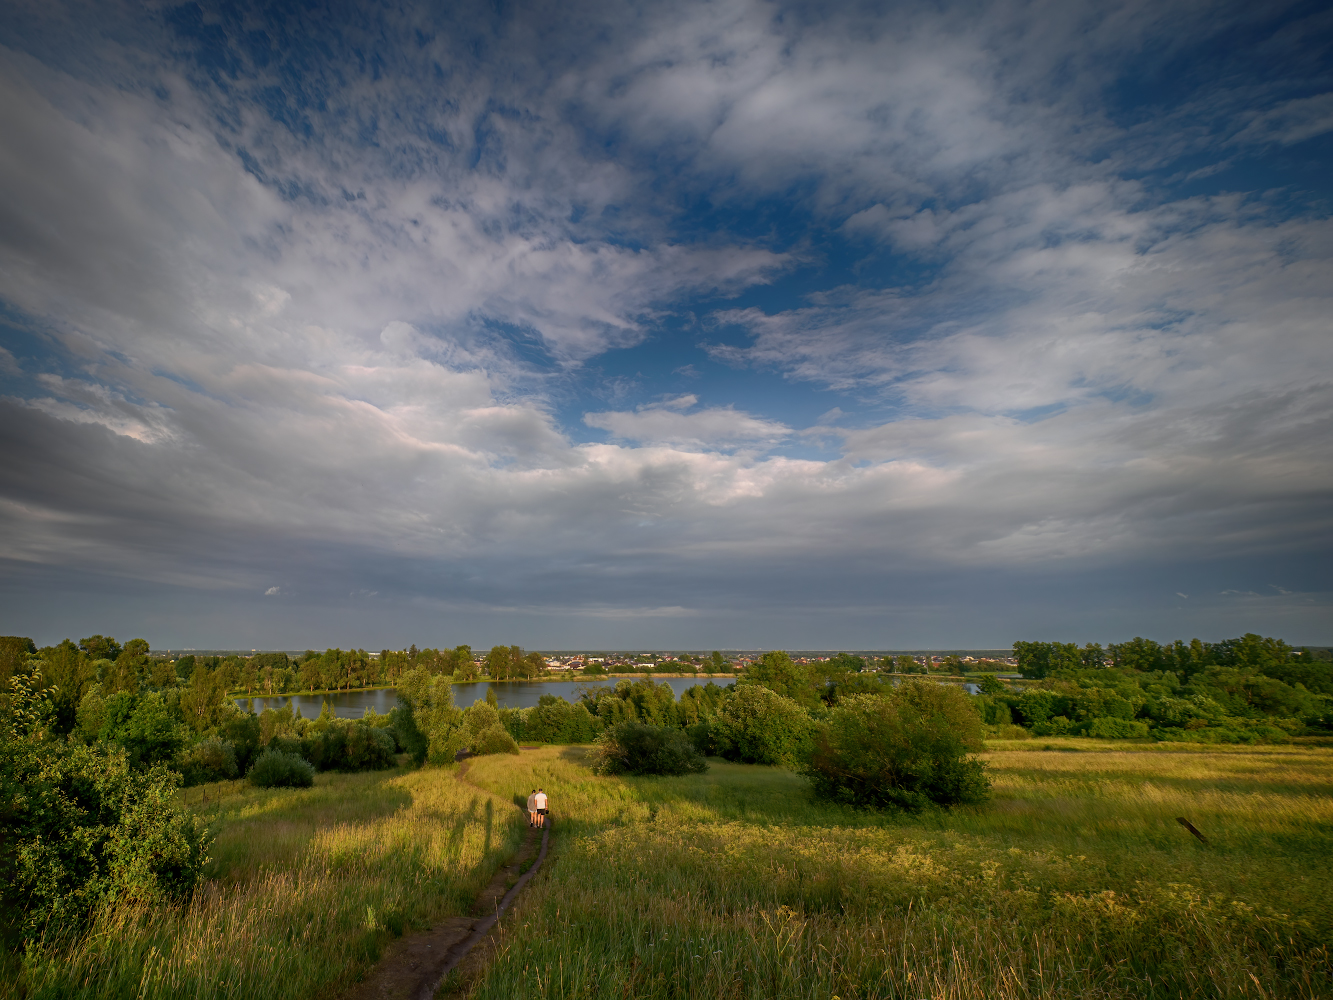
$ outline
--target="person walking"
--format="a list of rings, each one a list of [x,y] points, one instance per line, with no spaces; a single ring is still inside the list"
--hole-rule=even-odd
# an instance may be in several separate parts
[[[536,801],[537,789],[533,789],[527,799],[527,809],[529,816],[529,823],[530,827],[537,827],[538,815]]]
[[[543,789],[537,789],[533,800],[536,807],[536,813],[537,825],[539,828],[544,827],[546,817],[548,814],[548,799]]]

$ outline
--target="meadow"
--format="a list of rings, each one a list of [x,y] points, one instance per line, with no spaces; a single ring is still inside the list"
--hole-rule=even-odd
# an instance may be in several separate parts
[[[0,998],[222,998],[280,1000],[336,995],[377,960],[384,945],[399,934],[466,911],[503,860],[517,849],[527,825],[512,803],[458,782],[451,768],[419,770],[317,775],[314,788],[259,790],[237,781],[186,790],[188,805],[206,817],[217,834],[206,879],[187,905],[161,908],[117,907],[97,914],[90,932],[75,943],[60,940],[58,928],[50,929],[47,947],[11,959],[0,981]]]
[[[995,791],[987,804],[908,816],[857,811],[812,801],[803,780],[787,771],[714,762],[708,774],[679,778],[602,778],[589,773],[580,747],[552,748],[476,761],[468,778],[503,797],[542,784],[556,814],[554,858],[509,919],[494,961],[474,982],[446,982],[443,995],[466,993],[477,1000],[548,997],[796,998],[1319,997],[1333,995],[1328,944],[1333,937],[1333,750],[1315,746],[1182,748],[1178,746],[1053,739],[992,743],[987,754]],[[1184,815],[1208,838],[1204,845],[1175,820]]]
[[[861,811],[814,801],[803,778],[784,770],[711,761],[709,773],[679,778],[597,777],[585,765],[586,748],[557,746],[472,760],[465,785],[453,767],[317,776],[314,788],[259,790],[237,781],[189,789],[181,795],[217,831],[207,878],[188,904],[155,909],[115,908],[99,914],[87,936],[13,957],[0,980],[0,998],[335,998],[373,965],[391,938],[464,911],[526,832],[513,798],[540,784],[550,793],[556,819],[551,858],[506,918],[492,960],[446,982],[439,995],[477,998],[907,998],[1208,997],[1311,998],[1333,995],[1328,943],[1333,937],[1333,748],[1305,745],[1206,748],[1070,739],[989,742],[993,795],[986,804],[910,815]],[[1209,840],[1201,844],[1175,820],[1186,816]]]

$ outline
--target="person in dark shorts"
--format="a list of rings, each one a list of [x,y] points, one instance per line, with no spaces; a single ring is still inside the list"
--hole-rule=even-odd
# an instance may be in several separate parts
[[[543,790],[539,788],[534,797],[534,801],[537,811],[537,825],[539,828],[545,825],[546,816],[548,815],[548,799]]]

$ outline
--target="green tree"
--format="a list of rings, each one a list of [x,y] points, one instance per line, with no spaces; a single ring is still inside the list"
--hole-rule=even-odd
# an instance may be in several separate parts
[[[121,652],[121,647],[114,638],[100,635],[96,635],[80,640],[79,646],[88,656],[89,660],[98,660],[103,659],[115,661]]]
[[[425,743],[409,750],[415,754],[420,753],[418,760],[434,764],[452,763],[458,752],[466,746],[467,734],[462,724],[462,713],[453,705],[451,678],[432,676],[426,669],[416,668],[405,673],[397,690],[401,706],[411,714],[413,726]]]
[[[0,640],[0,691],[6,690],[10,677],[24,669],[29,655],[36,654],[37,650],[31,638],[14,636],[2,636]]]
[[[1140,637],[1136,637],[1126,642],[1108,645],[1107,650],[1115,666],[1119,668],[1148,672],[1167,669],[1166,652],[1161,645],[1154,641]]]
[[[593,772],[601,774],[663,775],[681,775],[707,772],[707,762],[684,732],[674,726],[658,726],[632,721],[626,721],[606,730],[599,739],[591,760]]]
[[[135,771],[121,749],[51,739],[43,723],[51,709],[42,691],[16,676],[0,706],[0,899],[19,916],[32,937],[45,927],[78,926],[97,905],[114,901],[154,904],[186,897],[194,887],[206,862],[209,839],[202,824],[191,814],[172,805],[180,775],[161,766]]]
[[[722,704],[710,729],[715,748],[720,755],[730,760],[795,768],[808,757],[811,735],[811,719],[800,704],[763,686],[755,684],[738,685],[733,695]]]
[[[547,673],[548,669],[544,655],[536,652],[525,654],[519,662],[519,670],[522,676],[528,679],[533,679]],[[517,647],[511,647],[511,656],[512,649]]]
[[[196,662],[196,657],[192,654],[188,654],[178,658],[175,663],[175,668],[178,680],[183,681],[189,681]]]
[[[981,801],[989,788],[984,763],[975,756],[984,748],[981,722],[967,695],[955,686],[921,681],[906,682],[890,696],[857,695],[843,700],[817,728],[809,765],[804,770],[818,796],[855,805],[916,810],[930,803],[946,805]]]
[[[41,648],[39,655],[41,662],[41,671],[46,683],[53,688],[51,697],[56,713],[54,724],[57,732],[62,734],[70,732],[74,728],[78,706],[87,690],[96,682],[96,671],[92,661],[71,641],[67,639],[57,646]]]
[[[174,759],[188,741],[182,726],[172,716],[161,694],[154,691],[139,697],[122,690],[107,699],[105,716],[98,736],[104,742],[113,743],[122,747],[131,766],[142,767],[168,763]]]
[[[224,668],[210,669],[204,664],[198,664],[192,674],[190,685],[180,694],[180,710],[185,722],[197,733],[203,733],[217,726],[225,716],[226,694],[229,687]]]
[[[501,680],[510,678],[513,674],[514,666],[510,648],[506,646],[493,646],[485,658],[486,671],[492,679]]]
[[[479,674],[471,647],[467,645],[459,645],[452,651],[452,664],[453,676],[456,681],[473,681],[477,679]]]
[[[766,653],[747,669],[737,685],[760,685],[805,707],[814,707],[820,700],[809,666],[795,663],[786,652],[774,651]]]
[[[1062,670],[1078,670],[1082,665],[1082,652],[1076,644],[1070,643],[1016,641],[1013,646],[1013,656],[1017,659],[1019,670],[1025,678],[1040,679]]]

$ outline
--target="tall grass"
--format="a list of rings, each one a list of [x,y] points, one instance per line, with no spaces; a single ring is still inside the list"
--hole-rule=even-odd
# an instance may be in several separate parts
[[[161,908],[111,908],[97,915],[88,934],[71,941],[53,927],[46,942],[25,956],[19,981],[0,985],[0,996],[48,998],[305,998],[335,992],[373,964],[386,941],[408,929],[466,910],[501,862],[522,841],[525,821],[513,804],[457,782],[451,769],[318,776],[312,789],[245,790],[238,782],[214,788],[210,806],[199,804],[200,790],[190,789],[190,807],[203,809],[218,833],[208,878],[187,905]]]
[[[1315,748],[1112,750],[1097,741],[1055,740],[995,748],[989,755],[996,791],[987,805],[907,817],[858,812],[812,801],[801,779],[778,770],[715,763],[708,775],[680,778],[598,778],[588,771],[573,748],[478,761],[471,778],[502,795],[544,785],[557,818],[555,861],[520,906],[495,962],[473,990],[474,998],[713,997],[759,998],[1316,997],[1333,995],[1328,943],[1333,934],[1333,882],[1325,873],[1333,848],[1333,751]],[[1210,840],[1201,845],[1174,819],[1186,815]]]

